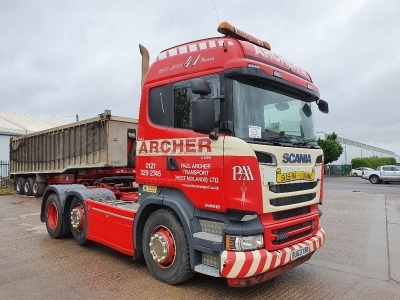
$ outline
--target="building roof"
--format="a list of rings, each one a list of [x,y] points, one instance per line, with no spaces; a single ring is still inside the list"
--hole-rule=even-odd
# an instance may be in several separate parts
[[[43,130],[58,126],[64,125],[71,122],[61,120],[41,118],[37,118],[26,115],[21,115],[12,113],[8,113],[0,112],[0,135],[21,135]]]

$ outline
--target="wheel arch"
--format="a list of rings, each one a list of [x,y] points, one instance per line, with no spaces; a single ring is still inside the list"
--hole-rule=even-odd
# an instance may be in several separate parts
[[[135,253],[134,255],[134,259],[140,257],[143,252],[142,238],[143,234],[143,229],[148,218],[152,213],[159,209],[168,208],[172,210],[177,216],[184,229],[189,245],[191,268],[194,269],[194,249],[192,235],[192,231],[190,223],[194,216],[195,207],[193,205],[189,200],[181,191],[173,189],[162,189],[158,196],[150,196],[144,199],[137,212],[134,222],[134,228],[133,237]]]
[[[70,205],[74,197],[78,197],[83,200],[87,199],[100,200],[112,200],[116,199],[114,193],[109,190],[104,188],[88,189],[84,185],[76,184],[72,184],[70,185],[50,185],[46,187],[42,200],[41,211],[40,217],[42,222],[45,222],[45,208],[46,202],[48,198],[51,194],[57,194],[57,198],[61,207],[61,211],[63,214],[65,209],[69,209],[69,205]]]

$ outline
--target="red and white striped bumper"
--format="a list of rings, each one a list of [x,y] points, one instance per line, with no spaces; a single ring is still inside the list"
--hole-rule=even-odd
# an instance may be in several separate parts
[[[246,278],[258,275],[268,271],[285,265],[291,262],[291,252],[308,245],[310,246],[310,255],[324,244],[325,240],[325,231],[321,228],[315,236],[298,244],[275,251],[269,252],[265,249],[263,249],[252,251],[241,252],[231,251],[223,251],[220,258],[221,272],[221,277],[230,278]]]

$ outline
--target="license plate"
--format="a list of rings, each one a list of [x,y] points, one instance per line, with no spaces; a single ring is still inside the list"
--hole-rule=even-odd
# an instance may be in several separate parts
[[[279,183],[283,183],[288,182],[301,180],[310,181],[314,181],[316,172],[315,173],[315,168],[312,168],[311,172],[303,171],[297,170],[299,171],[292,171],[284,173],[283,174],[280,168],[278,168],[276,172],[276,181]]]
[[[308,254],[309,254],[310,250],[310,246],[308,245],[296,250],[295,250],[291,252],[291,259],[292,261],[304,256]]]

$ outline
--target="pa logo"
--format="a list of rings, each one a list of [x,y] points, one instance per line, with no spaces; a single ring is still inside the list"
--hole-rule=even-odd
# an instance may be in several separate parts
[[[233,166],[232,170],[233,174],[233,181],[253,181],[254,179],[250,166]]]

